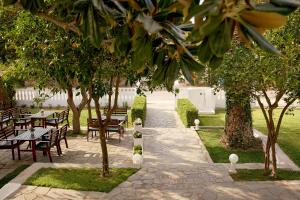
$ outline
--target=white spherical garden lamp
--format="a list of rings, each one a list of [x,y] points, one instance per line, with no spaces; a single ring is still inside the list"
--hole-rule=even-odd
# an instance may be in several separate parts
[[[199,119],[195,119],[194,122],[195,126],[195,130],[199,130],[199,129],[200,120]]]
[[[230,172],[235,173],[236,173],[236,169],[235,166],[239,159],[238,155],[236,154],[230,154],[229,159],[229,160],[231,164]]]

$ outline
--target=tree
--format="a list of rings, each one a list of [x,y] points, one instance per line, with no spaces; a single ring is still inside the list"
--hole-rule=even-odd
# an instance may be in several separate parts
[[[225,62],[221,68],[224,79],[223,86],[238,95],[243,91],[244,92],[257,100],[265,119],[268,130],[268,139],[266,147],[265,160],[265,173],[268,174],[269,172],[270,159],[272,162],[272,176],[276,176],[277,171],[275,146],[280,130],[281,123],[285,113],[289,108],[300,96],[300,59],[299,55],[300,45],[299,37],[300,12],[298,11],[289,17],[289,20],[287,26],[273,32],[268,33],[267,36],[281,51],[283,55],[281,56],[275,56],[259,50],[257,48],[254,52],[248,49],[241,47],[235,49],[227,55],[229,62]],[[281,112],[277,121],[274,117],[274,111],[278,106],[279,100],[284,100],[286,103]],[[270,90],[274,92],[275,96],[273,100],[268,92]]]
[[[239,28],[241,40],[255,41],[258,45],[266,50],[276,53],[279,52],[256,30],[262,28],[269,28],[284,24],[286,19],[285,15],[294,11],[300,4],[296,1],[273,0],[269,3],[252,6],[249,0],[241,1],[232,0],[226,1],[215,1],[205,0],[203,4],[199,5],[200,0],[188,1],[162,0],[140,1],[125,1],[103,0],[94,1],[86,0],[73,1],[13,0],[0,0],[5,5],[15,4],[15,7],[27,10],[64,29],[75,33],[90,41],[96,47],[110,46],[111,51],[124,58],[130,58],[129,62],[135,71],[140,72],[145,70],[147,65],[155,69],[153,77],[155,85],[164,83],[170,91],[180,71],[188,81],[193,82],[191,72],[204,68],[203,58],[210,58],[205,62],[212,66],[216,66],[222,61],[224,53],[230,48],[234,28]],[[255,22],[263,15],[270,19],[261,24]],[[103,159],[104,175],[108,173],[108,162]],[[101,114],[99,108],[96,104],[98,120],[102,128]],[[189,23],[189,19],[196,15],[196,21],[194,25]],[[107,151],[102,147],[103,155],[107,156]],[[196,55],[202,63],[197,62],[194,55]],[[112,108],[107,117],[112,113]],[[107,144],[101,143],[103,147]]]

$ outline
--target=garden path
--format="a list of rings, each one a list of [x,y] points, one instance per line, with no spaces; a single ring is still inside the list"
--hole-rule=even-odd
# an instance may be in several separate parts
[[[191,199],[215,200],[236,199],[279,199],[300,200],[300,181],[258,182],[234,182],[229,175],[228,171],[224,165],[211,163],[205,154],[205,148],[196,133],[190,129],[185,129],[178,119],[174,109],[174,100],[171,95],[161,92],[148,96],[147,115],[146,125],[144,129],[144,152],[145,158],[143,167],[137,173],[133,175],[109,193],[88,192],[29,186],[23,186],[15,193],[9,199],[91,199],[132,200],[139,199],[143,200],[152,199],[182,199],[186,200]],[[163,97],[158,100],[157,97]]]

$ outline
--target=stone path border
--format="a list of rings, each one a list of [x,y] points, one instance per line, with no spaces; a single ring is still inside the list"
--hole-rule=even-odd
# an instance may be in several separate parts
[[[280,145],[276,144],[276,153],[277,163],[279,168],[283,168],[295,170],[300,171],[300,169],[288,156],[279,146]],[[254,136],[259,138],[262,140],[264,151],[265,151],[267,140],[267,136],[262,133],[256,129],[253,129]]]

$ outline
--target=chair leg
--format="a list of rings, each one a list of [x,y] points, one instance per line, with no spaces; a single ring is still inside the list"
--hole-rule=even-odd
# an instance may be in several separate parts
[[[87,131],[87,141],[89,141],[89,131]]]
[[[62,155],[61,154],[61,152],[59,148],[59,145],[57,143],[56,147],[58,156]]]
[[[12,154],[12,159],[15,160],[14,148],[11,148]]]
[[[52,159],[50,149],[49,147],[47,150],[50,162],[52,163]]]
[[[63,139],[65,140],[66,148],[68,148],[68,145],[66,137]]]
[[[20,152],[20,146],[18,144],[17,148],[18,154],[18,159],[20,160],[21,159]]]

